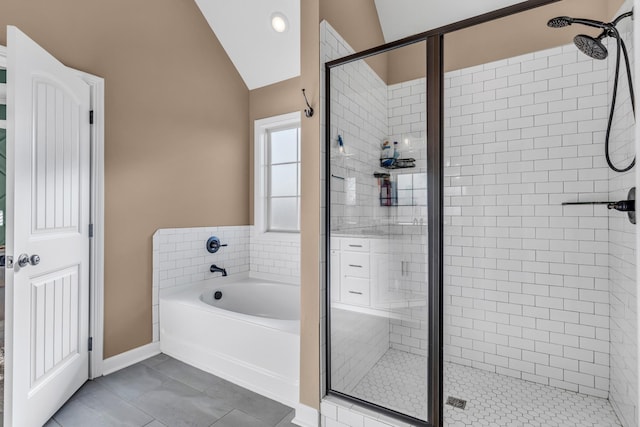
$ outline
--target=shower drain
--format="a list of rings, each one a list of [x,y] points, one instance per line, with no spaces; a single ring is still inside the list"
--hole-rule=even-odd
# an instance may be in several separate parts
[[[464,410],[466,406],[467,401],[459,398],[451,397],[453,396],[448,396],[447,399],[446,404],[452,406],[456,408],[462,409]]]

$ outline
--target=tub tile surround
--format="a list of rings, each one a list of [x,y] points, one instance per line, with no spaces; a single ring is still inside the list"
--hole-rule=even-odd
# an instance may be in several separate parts
[[[223,226],[219,227],[206,227],[158,229],[153,237],[153,277],[152,284],[153,300],[153,342],[159,342],[159,298],[161,290],[171,290],[205,280],[220,277],[220,273],[211,273],[209,269],[212,263],[227,270],[228,276],[245,275],[269,280],[274,279],[289,283],[299,283],[299,266],[300,248],[299,239],[282,239],[270,238],[267,243],[261,238],[261,234],[254,231],[254,226]],[[212,236],[217,236],[226,247],[221,247],[218,252],[211,254],[206,249],[206,240]]]
[[[290,235],[278,237],[259,232],[254,226],[250,226],[250,274],[256,274],[276,280],[294,283],[299,283],[300,277],[300,242],[299,235]]]

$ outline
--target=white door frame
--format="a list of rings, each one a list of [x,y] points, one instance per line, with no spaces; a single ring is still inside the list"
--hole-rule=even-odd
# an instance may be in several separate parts
[[[90,216],[93,227],[93,237],[90,243],[90,271],[89,332],[93,346],[89,358],[89,375],[90,380],[103,375],[103,366],[104,284],[104,79],[81,71],[69,68],[90,86],[90,102],[93,113],[93,124],[90,129],[91,143],[90,161],[91,165],[91,197]],[[0,46],[0,67],[7,69],[7,50],[5,46]],[[10,256],[15,254],[5,254]]]

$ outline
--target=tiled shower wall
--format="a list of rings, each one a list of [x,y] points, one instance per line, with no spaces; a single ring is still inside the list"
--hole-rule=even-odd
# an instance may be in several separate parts
[[[387,86],[365,61],[357,61],[331,71],[332,89],[331,94],[332,110],[330,135],[332,159],[331,182],[332,189],[331,212],[332,231],[338,233],[361,233],[377,226],[387,215],[387,208],[380,206],[377,180],[372,176],[380,157],[380,145],[387,136],[388,129],[387,108]],[[352,50],[340,36],[327,24],[325,43],[329,57],[340,57]],[[342,137],[344,144],[344,153],[338,150],[338,134]]]
[[[152,290],[153,342],[159,341],[159,330],[158,315],[160,290],[188,285],[221,276],[219,273],[211,273],[209,269],[212,263],[226,269],[229,276],[246,273],[268,279],[275,279],[288,283],[299,283],[300,246],[299,239],[278,239],[272,236],[267,246],[263,236],[255,232],[253,226],[222,226],[214,227],[178,228],[157,230],[153,237],[153,267]],[[206,249],[206,240],[213,235],[219,237],[222,244],[228,244],[217,252],[211,255]]]
[[[637,324],[636,301],[637,297],[635,237],[636,227],[628,221],[625,214],[613,212],[609,215],[609,248],[610,324],[610,399],[617,414],[625,427],[637,427],[637,401],[638,397],[637,382]],[[634,136],[634,123],[624,62],[622,62],[618,94],[610,144],[613,162],[619,168],[627,167],[635,155]],[[629,189],[635,185],[636,166],[631,171],[621,174],[609,170],[609,191],[608,200],[626,200]],[[633,69],[634,59],[632,20],[627,18],[619,23],[618,29],[627,45]],[[615,42],[609,38],[608,45],[610,55],[608,59],[609,77],[609,92],[612,94],[615,67]],[[631,10],[633,2],[627,0],[620,10],[618,14]]]
[[[426,79],[422,78],[388,86],[388,116],[390,141],[398,141],[402,158],[416,158],[416,169],[397,170],[396,173],[426,173],[426,145],[425,141],[426,125]],[[418,226],[403,226],[407,229],[392,237],[390,253],[408,263],[410,275],[402,277],[401,271],[394,271],[394,265],[390,264],[391,276],[401,278],[400,285],[402,289],[413,293],[427,303],[427,267],[428,251],[426,227],[427,212],[426,201],[426,189],[422,189],[424,199],[415,206],[400,206],[387,208],[391,223],[416,223]],[[425,305],[413,308],[394,309],[399,318],[390,318],[391,330],[390,340],[392,348],[420,355],[426,355],[428,347],[428,311]],[[393,282],[388,286],[394,286]]]
[[[606,126],[608,63],[591,60],[570,45],[448,73],[445,85],[445,358],[450,361],[527,380],[607,398],[609,389],[608,211],[602,207],[580,206],[562,206],[561,202],[599,200],[608,198],[608,173],[603,154],[603,130]]]
[[[388,86],[388,132],[390,141],[398,141],[401,154],[400,158],[415,158],[416,168],[395,171],[399,173],[426,173],[426,79],[422,78]],[[391,222],[411,222],[426,223],[427,212],[426,205],[426,190],[423,190],[424,200],[420,200],[419,205],[413,206],[397,206],[388,211]]]

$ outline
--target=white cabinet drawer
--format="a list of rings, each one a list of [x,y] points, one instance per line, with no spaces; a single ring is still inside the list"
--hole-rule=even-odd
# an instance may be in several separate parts
[[[368,252],[342,252],[340,258],[340,264],[342,276],[365,278],[370,278],[370,256]]]
[[[369,280],[365,279],[350,277],[344,277],[343,275],[341,283],[341,303],[364,306],[368,306],[370,303],[369,288]]]
[[[369,239],[357,238],[342,238],[341,241],[341,250],[348,251],[369,252],[370,244]]]

